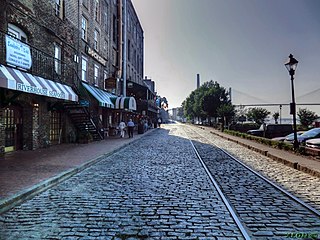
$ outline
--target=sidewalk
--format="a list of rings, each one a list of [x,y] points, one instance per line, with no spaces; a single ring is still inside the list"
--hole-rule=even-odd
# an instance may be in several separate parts
[[[213,134],[234,142],[260,153],[272,159],[298,170],[320,178],[320,160],[313,159],[292,153],[287,151],[274,148],[270,147],[269,146],[252,141],[238,137],[227,134],[209,127],[203,127],[201,128],[206,129]]]
[[[143,134],[135,134],[133,138],[110,137],[104,140],[87,144],[64,144],[51,146],[48,148],[31,151],[21,151],[5,154],[5,156],[0,158],[0,213],[26,200],[71,176],[97,162],[104,157],[111,154],[116,151],[150,133],[156,129],[152,129]]]

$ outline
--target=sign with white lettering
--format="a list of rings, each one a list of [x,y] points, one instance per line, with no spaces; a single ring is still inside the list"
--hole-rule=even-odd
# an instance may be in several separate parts
[[[41,95],[45,96],[58,98],[61,99],[66,99],[65,93],[61,91],[51,90],[46,89],[33,86],[29,86],[24,84],[18,83],[17,82],[16,89],[16,90],[25,92],[34,94]]]
[[[25,69],[30,69],[32,65],[32,62],[30,48],[29,46],[7,35],[6,36],[6,62],[9,64]]]
[[[87,54],[94,58],[95,59],[103,65],[106,66],[106,62],[108,62],[96,52],[91,48],[87,46],[86,45],[86,50]]]

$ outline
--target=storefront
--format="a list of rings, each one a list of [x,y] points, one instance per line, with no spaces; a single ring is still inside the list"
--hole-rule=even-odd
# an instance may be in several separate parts
[[[57,82],[42,78],[20,70],[2,65],[0,66],[0,153],[18,150],[30,150],[45,147],[52,144],[58,144],[64,141],[67,128],[71,127],[68,121],[67,116],[63,110],[63,103],[67,101],[78,101],[78,97],[70,86]]]

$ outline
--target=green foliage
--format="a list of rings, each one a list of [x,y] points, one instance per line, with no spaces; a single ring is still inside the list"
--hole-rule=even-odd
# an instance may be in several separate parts
[[[279,112],[274,112],[272,116],[274,118],[276,125],[278,122],[279,116],[280,116]]]
[[[248,119],[251,119],[258,124],[261,124],[265,122],[265,120],[270,113],[269,111],[263,108],[250,108],[246,115]]]
[[[232,115],[234,111],[229,98],[228,93],[225,88],[221,87],[218,82],[210,81],[205,83],[199,88],[193,91],[182,104],[184,112],[184,114],[188,119],[192,119],[196,117],[201,118],[212,117],[216,117],[220,116],[222,117]],[[220,108],[219,113],[217,112]]]
[[[297,113],[298,116],[300,120],[301,125],[306,128],[313,123],[313,121],[317,119],[318,117],[316,113],[305,108],[306,109],[299,109]]]

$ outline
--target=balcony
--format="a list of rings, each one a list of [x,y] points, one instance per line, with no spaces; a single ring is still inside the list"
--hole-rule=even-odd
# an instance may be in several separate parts
[[[32,63],[32,67],[28,70],[19,68],[19,70],[22,70],[37,76],[43,77],[43,78],[71,86],[72,86],[76,83],[78,83],[77,79],[77,75],[75,69],[71,67],[67,64],[40,50],[35,47],[25,43],[30,48]],[[15,66],[11,65],[6,62],[6,38],[7,34],[0,31],[0,64],[15,68]],[[21,42],[21,41],[17,39],[15,40]]]
[[[137,111],[140,112],[144,111],[148,112],[146,111],[157,113],[159,108],[157,106],[154,100],[143,100],[139,99],[141,100],[136,100],[137,104]]]

